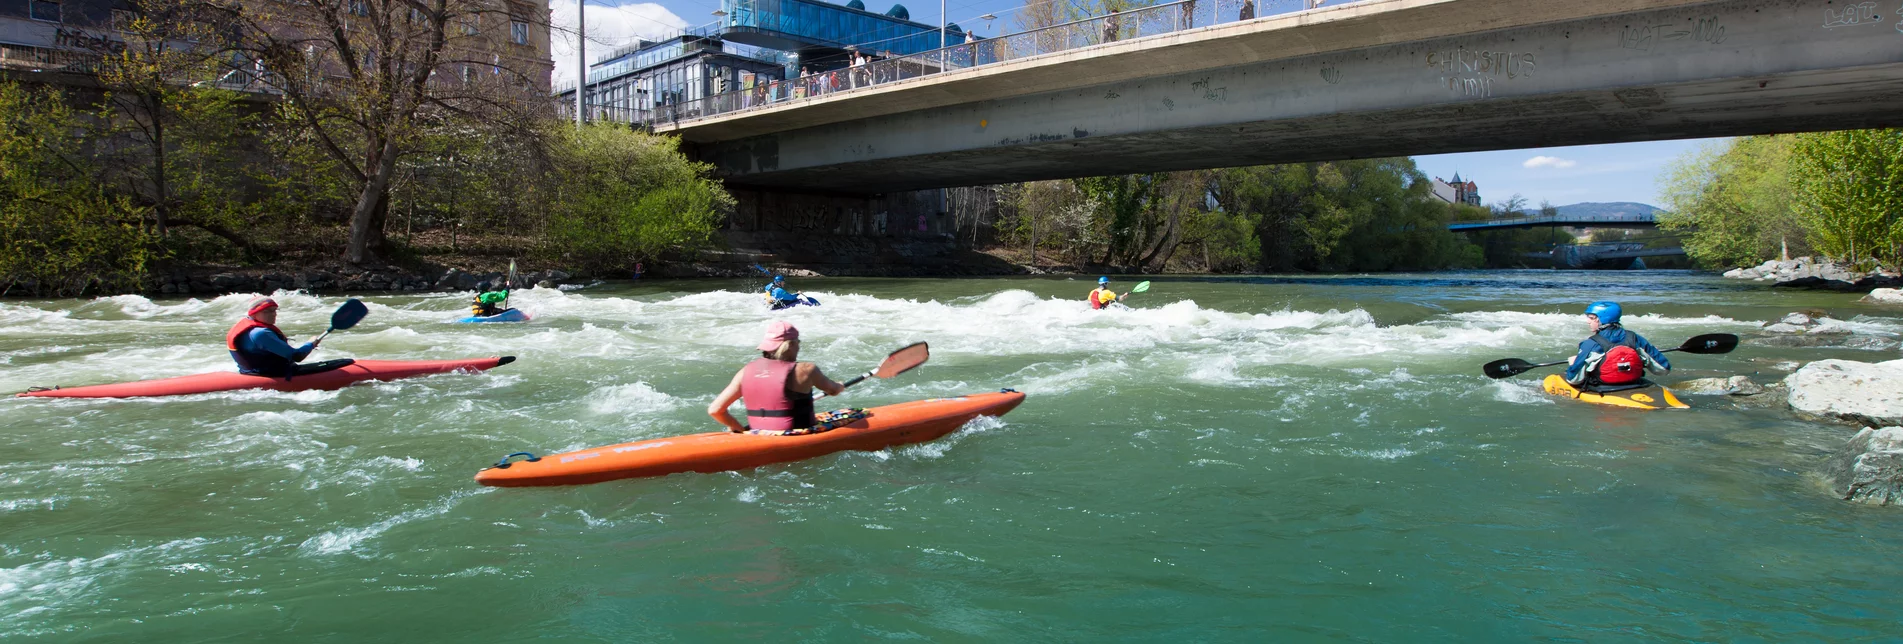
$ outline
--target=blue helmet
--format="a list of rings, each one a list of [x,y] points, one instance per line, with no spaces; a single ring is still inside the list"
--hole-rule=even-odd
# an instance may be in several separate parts
[[[775,275],[772,280],[772,282],[777,283],[783,283],[785,280],[783,275]]]
[[[1601,325],[1619,324],[1622,312],[1620,305],[1615,302],[1607,301],[1592,302],[1586,309],[1584,313],[1597,316]]]
[[[1108,284],[1110,281],[1107,276],[1100,276],[1098,282],[1100,285],[1104,284]]]

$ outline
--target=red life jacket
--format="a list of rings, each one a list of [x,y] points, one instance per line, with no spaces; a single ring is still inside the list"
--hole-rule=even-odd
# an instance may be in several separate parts
[[[751,429],[771,431],[808,428],[815,424],[814,401],[811,393],[798,393],[790,390],[797,363],[763,358],[751,362],[743,368],[741,395],[747,411],[748,424]]]
[[[1628,331],[1619,343],[1610,342],[1599,333],[1595,333],[1592,338],[1604,352],[1597,371],[1599,381],[1604,384],[1613,385],[1627,384],[1639,381],[1644,375],[1644,359],[1637,347],[1634,334]]]
[[[273,325],[267,324],[247,316],[238,321],[227,333],[227,347],[230,354],[239,367],[241,372],[279,377],[287,377],[295,367],[295,363],[276,355],[264,352],[251,352],[239,349],[239,339],[254,329],[262,328],[268,330],[288,343],[288,339],[283,332]]]

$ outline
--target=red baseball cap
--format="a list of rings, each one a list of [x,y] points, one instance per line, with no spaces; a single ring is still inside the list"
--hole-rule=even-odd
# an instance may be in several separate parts
[[[761,351],[772,351],[778,349],[784,342],[799,340],[799,330],[790,323],[785,321],[774,321],[768,326],[763,340],[757,348]]]

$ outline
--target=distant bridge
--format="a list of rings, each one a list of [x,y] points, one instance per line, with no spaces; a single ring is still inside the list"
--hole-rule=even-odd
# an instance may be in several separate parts
[[[1538,216],[1452,223],[1447,228],[1454,232],[1560,226],[1590,228],[1649,228],[1658,226],[1653,214],[1620,214],[1616,215],[1556,216]]]

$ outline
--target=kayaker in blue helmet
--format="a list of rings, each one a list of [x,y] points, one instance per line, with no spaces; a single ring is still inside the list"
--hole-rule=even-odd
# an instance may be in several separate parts
[[[785,279],[783,275],[775,275],[770,283],[763,288],[764,293],[771,310],[777,310],[801,304],[801,294],[787,291],[785,287]]]
[[[1643,384],[1645,371],[1659,376],[1668,373],[1671,367],[1665,355],[1639,334],[1624,329],[1620,323],[1622,312],[1620,305],[1609,301],[1599,301],[1586,306],[1585,315],[1595,334],[1579,344],[1579,352],[1567,369],[1564,377],[1568,383],[1586,388],[1605,387],[1620,389]]]
[[[248,303],[246,316],[229,329],[227,335],[227,346],[231,356],[238,365],[240,373],[285,378],[298,373],[298,363],[306,358],[317,346],[317,342],[311,342],[295,348],[291,347],[285,334],[275,326],[279,305],[270,297],[260,297]]]
[[[1088,300],[1093,309],[1101,309],[1118,300],[1119,296],[1109,289],[1110,279],[1106,276],[1101,276],[1098,281],[1098,287],[1089,294]]]

